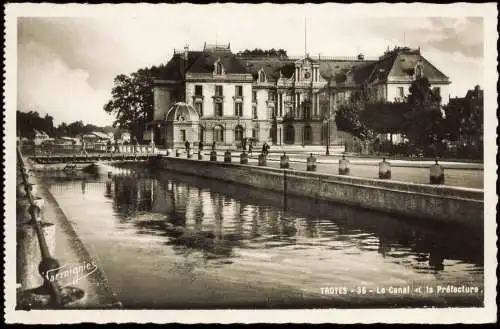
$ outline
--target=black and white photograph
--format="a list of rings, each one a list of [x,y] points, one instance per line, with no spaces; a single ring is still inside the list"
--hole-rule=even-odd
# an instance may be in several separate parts
[[[5,4],[4,131],[4,223],[6,322],[11,323],[146,322],[169,323],[271,323],[282,322],[335,323],[496,323],[496,228],[497,30],[497,8],[494,3],[408,4],[113,4]]]

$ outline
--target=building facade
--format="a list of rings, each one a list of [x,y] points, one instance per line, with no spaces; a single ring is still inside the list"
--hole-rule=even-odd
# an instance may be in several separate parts
[[[419,76],[427,76],[433,88],[439,88],[442,96],[446,95],[450,79],[422,57],[419,49],[395,48],[377,59],[368,60],[361,54],[353,58],[312,57],[307,55],[302,58],[292,58],[283,56],[251,57],[232,53],[230,46],[205,45],[203,51],[191,51],[186,46],[183,51],[176,51],[154,86],[154,121],[152,125],[156,143],[167,147],[182,146],[187,138],[192,144],[201,141],[207,144],[215,143],[235,148],[245,138],[253,138],[257,143],[264,142],[280,145],[330,145],[341,144],[348,134],[337,131],[334,120],[335,111],[356,93],[367,92],[374,101],[401,101],[408,95],[411,82]],[[182,134],[174,127],[181,125],[169,111],[177,111],[176,102],[182,102],[193,108],[198,115],[197,136]]]

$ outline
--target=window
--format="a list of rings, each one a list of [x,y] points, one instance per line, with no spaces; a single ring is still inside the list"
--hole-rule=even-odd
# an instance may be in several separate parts
[[[202,117],[203,115],[203,103],[199,102],[196,102],[195,104],[195,108],[199,116]]]
[[[284,143],[287,144],[293,144],[294,142],[294,127],[290,125],[286,125],[288,126],[285,126],[285,138]]]
[[[235,97],[243,97],[243,90],[242,86],[235,86]]]
[[[218,116],[223,116],[223,103],[220,102],[216,102],[215,105],[215,115]]]
[[[253,102],[257,102],[257,91],[252,91],[252,100]]]
[[[221,85],[216,85],[215,88],[215,96],[222,97],[223,95],[223,86]]]
[[[398,96],[402,98],[404,97],[404,87],[398,87]]]
[[[214,129],[214,141],[219,142],[223,142],[224,140],[224,128],[221,126],[215,126]]]
[[[217,63],[216,61],[215,68],[215,72],[217,75],[221,75],[223,70],[222,68],[222,64],[218,61]]]
[[[243,112],[242,110],[243,104],[240,102],[236,102],[235,105],[235,116],[239,116],[239,117],[243,116]]]
[[[201,85],[196,85],[195,88],[195,96],[203,96],[203,86]]]
[[[186,141],[186,131],[184,130],[180,130],[180,135],[181,141]]]
[[[252,118],[254,119],[258,119],[257,111],[257,107],[256,106],[252,106]]]
[[[312,129],[310,125],[306,125],[304,128],[304,144],[311,144],[312,140]]]
[[[235,140],[238,141],[244,140],[243,139],[243,129],[242,127],[238,125],[238,127],[237,125],[234,132],[235,136]]]
[[[303,107],[304,113],[304,119],[306,120],[310,120],[311,118],[311,113],[310,106],[307,102],[306,105],[305,103]]]
[[[266,81],[266,79],[264,71],[260,71],[259,74],[259,81],[262,82],[262,83]]]

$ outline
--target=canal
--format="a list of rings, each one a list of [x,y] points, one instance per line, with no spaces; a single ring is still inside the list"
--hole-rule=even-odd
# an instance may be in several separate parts
[[[45,175],[44,180],[58,204],[91,254],[97,261],[125,308],[132,309],[294,308],[345,307],[483,306],[483,233],[407,218],[398,218],[354,208],[298,198],[286,198],[276,193],[166,172],[151,172],[143,168],[117,168],[114,176],[85,176]]]

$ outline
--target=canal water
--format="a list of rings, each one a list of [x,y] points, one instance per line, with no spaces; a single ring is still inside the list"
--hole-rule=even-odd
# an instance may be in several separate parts
[[[113,176],[66,176],[61,174],[44,177],[49,189],[79,236],[106,275],[110,285],[127,309],[289,308],[348,307],[483,306],[483,241],[481,232],[473,232],[454,227],[407,218],[398,218],[378,213],[299,198],[286,198],[276,193],[166,172],[153,172],[137,168],[116,168]]]

